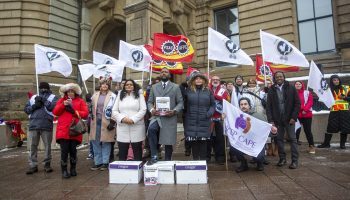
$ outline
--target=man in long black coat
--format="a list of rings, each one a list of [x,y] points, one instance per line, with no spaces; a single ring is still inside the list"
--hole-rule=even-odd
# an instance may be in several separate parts
[[[288,168],[292,169],[296,169],[298,166],[298,152],[296,136],[295,131],[295,123],[297,119],[300,108],[300,102],[298,94],[294,86],[285,81],[285,76],[283,72],[276,72],[274,76],[274,85],[270,89],[268,93],[267,100],[267,107],[266,111],[268,122],[274,125],[278,128],[277,138],[277,142],[280,161],[276,164],[281,167],[287,163],[286,158],[286,154],[284,148],[284,133],[287,132],[289,139],[291,147],[291,153],[292,161]]]

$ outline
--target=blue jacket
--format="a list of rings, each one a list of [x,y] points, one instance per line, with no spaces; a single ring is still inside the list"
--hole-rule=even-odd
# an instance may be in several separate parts
[[[53,129],[53,121],[54,117],[47,112],[52,112],[58,100],[59,99],[55,96],[51,102],[47,100],[51,94],[51,92],[46,92],[44,93],[40,93],[39,96],[41,96],[44,100],[44,106],[38,109],[33,110],[30,100],[29,99],[23,111],[29,115],[29,130],[45,130],[52,131]]]

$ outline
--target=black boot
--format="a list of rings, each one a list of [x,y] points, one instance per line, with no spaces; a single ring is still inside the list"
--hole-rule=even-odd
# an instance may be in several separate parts
[[[51,173],[53,170],[50,165],[50,162],[46,162],[44,166],[44,171],[47,173]]]
[[[258,163],[257,161],[257,169],[256,167],[257,171],[263,171],[264,169],[264,163],[259,161]]]
[[[247,160],[243,160],[242,159],[241,164],[235,171],[238,173],[243,172],[248,170],[248,165]]]
[[[347,140],[347,134],[341,134],[340,137],[340,148],[342,149],[346,149],[345,144]]]
[[[332,136],[332,134],[327,134],[326,132],[324,142],[320,145],[317,146],[317,148],[330,148],[330,143]]]
[[[73,176],[77,176],[76,167],[77,160],[73,158],[70,158],[70,165],[71,163],[70,170],[70,175]]]
[[[70,174],[68,173],[67,166],[67,162],[61,161],[62,176],[62,178],[70,178]]]

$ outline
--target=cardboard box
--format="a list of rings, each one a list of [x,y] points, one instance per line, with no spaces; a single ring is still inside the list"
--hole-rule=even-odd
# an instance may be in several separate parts
[[[175,162],[173,161],[157,161],[159,162],[152,164],[154,165],[149,165],[145,164],[144,167],[144,184],[147,185],[167,184],[175,184]]]
[[[140,161],[115,161],[109,164],[109,183],[124,184],[138,184],[140,181],[142,177],[142,162]]]
[[[176,183],[179,184],[207,184],[207,166],[206,161],[177,161],[175,162],[176,176]]]

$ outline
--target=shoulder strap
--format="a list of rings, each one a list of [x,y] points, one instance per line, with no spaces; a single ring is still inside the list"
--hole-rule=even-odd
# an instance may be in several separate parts
[[[252,92],[248,91],[246,91],[242,93],[247,93],[256,97],[261,101],[263,99],[261,97],[257,95]]]

